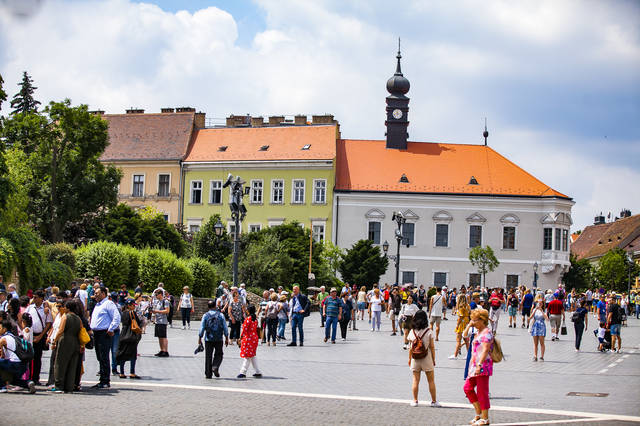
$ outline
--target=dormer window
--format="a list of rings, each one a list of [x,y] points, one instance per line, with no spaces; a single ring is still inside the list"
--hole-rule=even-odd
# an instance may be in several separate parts
[[[264,145],[262,146],[261,146],[259,150],[262,151],[267,151],[269,149],[269,145]]]
[[[311,144],[306,144],[300,149],[305,150],[309,150],[311,146]]]
[[[402,174],[401,178],[400,178],[399,182],[404,183],[409,183],[409,181],[406,175],[407,174]]]
[[[219,152],[225,152],[227,150],[228,146],[219,146],[218,149]]]
[[[478,183],[477,179],[473,176],[471,176],[471,177],[468,184],[471,185],[478,185]]]

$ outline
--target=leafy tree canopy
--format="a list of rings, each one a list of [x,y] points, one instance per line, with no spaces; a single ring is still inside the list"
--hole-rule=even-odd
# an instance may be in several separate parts
[[[220,237],[216,236],[214,226],[221,218],[219,214],[212,215],[201,229],[197,232],[193,238],[193,243],[194,255],[205,259],[214,264],[221,263],[231,252],[232,248],[229,237],[226,231],[226,226],[223,225],[222,235]]]
[[[575,289],[586,289],[591,286],[593,268],[588,260],[584,259],[578,259],[574,254],[570,254],[570,268],[562,277],[562,281],[568,290]]]
[[[486,273],[494,271],[498,267],[499,263],[490,245],[485,247],[477,246],[470,250],[469,257],[471,264],[477,268],[478,273],[482,274],[483,278],[483,285],[487,286],[486,285]]]
[[[629,262],[626,252],[618,247],[609,251],[599,259],[596,274],[597,279],[601,286],[610,290],[621,292],[626,291],[628,287],[629,277],[629,271],[632,278],[640,274],[640,266],[634,262]]]
[[[13,108],[11,115],[21,114],[26,113],[37,112],[40,102],[34,99],[33,94],[37,87],[33,86],[33,79],[24,71],[22,80],[18,85],[20,88],[19,92],[15,94],[11,102],[11,108]]]
[[[371,240],[365,239],[357,242],[349,249],[347,250],[342,262],[338,268],[345,283],[369,286],[379,282],[380,276],[386,272],[388,265],[388,260],[381,252],[380,247],[373,245]]]

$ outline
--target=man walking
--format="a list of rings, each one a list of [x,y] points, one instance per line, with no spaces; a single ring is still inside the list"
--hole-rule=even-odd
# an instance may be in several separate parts
[[[621,327],[622,317],[623,311],[621,307],[618,303],[617,299],[614,295],[607,309],[607,324],[609,325],[611,336],[611,350],[614,352],[621,353]],[[617,350],[616,347],[616,340],[617,342]]]
[[[47,304],[43,304],[45,295],[43,290],[38,290],[34,293],[33,302],[25,311],[30,314],[32,319],[33,345],[34,352],[33,365],[31,372],[31,380],[37,385],[39,385],[40,375],[42,364],[42,356],[45,345],[48,332],[52,325],[53,319]],[[12,289],[10,284],[9,289]]]
[[[226,347],[229,343],[229,335],[227,325],[223,315],[219,312],[216,300],[209,300],[208,305],[209,311],[204,314],[201,321],[198,343],[202,345],[202,338],[204,335],[205,343],[205,378],[212,379],[212,372],[216,377],[220,377],[219,368],[223,359],[223,341],[222,337],[224,334]]]
[[[119,327],[121,320],[121,316],[115,304],[108,298],[107,289],[101,286],[94,288],[94,295],[96,303],[92,313],[90,326],[93,332],[96,355],[100,367],[99,371],[100,379],[99,383],[92,387],[100,389],[110,388],[109,354],[111,347],[111,341],[115,330]]]
[[[154,297],[152,314],[154,312],[156,321],[154,336],[158,338],[160,350],[155,356],[160,357],[169,357],[168,348],[167,329],[168,319],[168,315],[170,311],[170,303],[164,298],[163,289],[156,290]]]
[[[335,344],[337,324],[342,319],[343,305],[342,300],[337,297],[337,288],[331,288],[329,297],[325,299],[324,304],[323,313],[326,318],[324,343],[328,341],[330,333],[331,331],[331,343]]]
[[[290,301],[290,311],[292,334],[292,342],[286,346],[297,346],[297,331],[300,335],[300,346],[303,346],[304,339],[303,326],[304,317],[308,315],[310,307],[309,299],[304,295],[300,293],[299,285],[294,285],[292,297]]]
[[[325,286],[321,286],[320,288],[320,292],[316,295],[316,300],[318,303],[320,308],[321,326],[322,327],[326,326],[325,325],[325,316],[323,312],[323,304],[324,300],[330,295],[325,290]]]

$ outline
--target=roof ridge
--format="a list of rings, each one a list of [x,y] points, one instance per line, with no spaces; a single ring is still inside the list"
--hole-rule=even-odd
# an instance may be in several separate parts
[[[101,116],[115,117],[116,116],[139,117],[160,116],[183,115],[195,115],[197,112],[179,112],[165,113],[157,112],[159,113],[153,112],[155,113],[106,113]]]
[[[483,145],[468,143],[445,142],[425,141],[407,141],[408,143],[427,144],[449,145],[462,146],[467,146],[481,148],[485,146]],[[374,142],[381,142],[386,143],[386,140],[370,139],[365,139],[343,138],[339,139],[339,141],[351,141]]]

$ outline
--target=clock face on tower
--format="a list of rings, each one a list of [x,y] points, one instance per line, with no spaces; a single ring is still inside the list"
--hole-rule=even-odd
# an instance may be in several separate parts
[[[401,110],[400,109],[396,109],[394,110],[393,110],[392,114],[395,119],[399,119],[402,118],[403,114]]]

